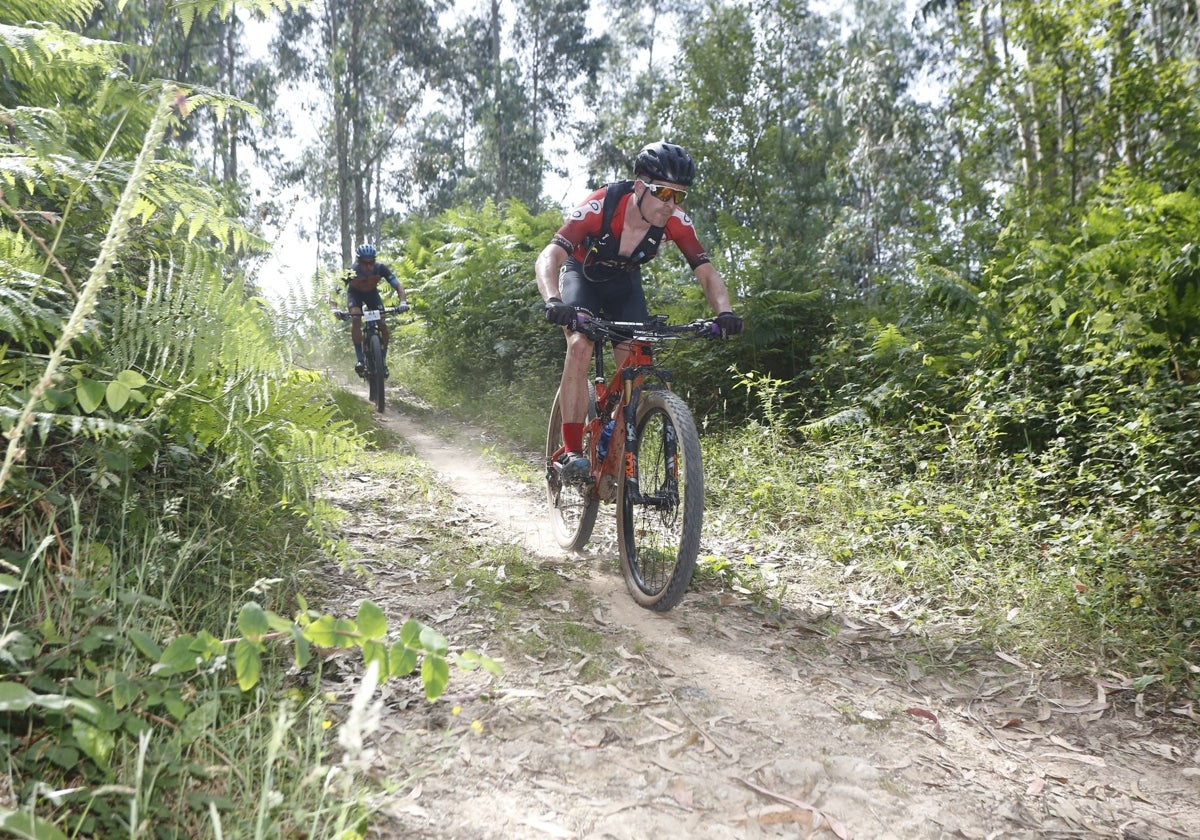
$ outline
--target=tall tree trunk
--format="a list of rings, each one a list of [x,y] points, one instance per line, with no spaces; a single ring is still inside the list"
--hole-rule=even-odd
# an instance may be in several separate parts
[[[240,112],[235,109],[228,109],[225,115],[225,126],[226,140],[223,172],[225,184],[236,185],[238,178],[238,152]],[[237,43],[236,16],[226,23],[224,59],[225,63],[225,90],[236,91]]]
[[[337,224],[343,265],[350,262],[353,247],[350,224],[350,194],[351,184],[349,163],[350,143],[348,120],[348,105],[349,93],[344,76],[338,65],[341,53],[337,21],[338,10],[326,3],[324,24],[326,28],[326,38],[333,61],[333,71],[329,74],[332,88],[333,147],[331,151],[336,161]]]
[[[501,61],[501,26],[499,0],[491,0],[491,64],[493,68],[493,112],[495,120],[497,167],[497,175],[495,189],[495,199],[500,201],[509,194],[508,147],[508,122],[504,110],[503,69]]]

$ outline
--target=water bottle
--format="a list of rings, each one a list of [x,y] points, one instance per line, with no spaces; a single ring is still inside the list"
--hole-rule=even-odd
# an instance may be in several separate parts
[[[607,456],[608,449],[615,423],[615,419],[609,419],[602,429],[597,448],[597,452],[599,459],[603,460]]]

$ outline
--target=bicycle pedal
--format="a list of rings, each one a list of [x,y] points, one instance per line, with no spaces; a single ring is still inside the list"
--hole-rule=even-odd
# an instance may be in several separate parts
[[[588,486],[594,484],[595,480],[593,476],[589,474],[564,475],[565,465],[555,461],[550,464],[554,477],[562,486]]]

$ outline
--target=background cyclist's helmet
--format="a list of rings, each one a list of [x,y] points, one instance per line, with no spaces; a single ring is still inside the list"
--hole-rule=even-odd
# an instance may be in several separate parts
[[[635,176],[643,175],[652,179],[690,186],[695,178],[695,165],[693,159],[681,146],[661,141],[646,146],[638,153],[634,169]]]
[[[357,247],[356,254],[358,258],[375,258],[377,254],[376,248],[371,244],[365,243]]]

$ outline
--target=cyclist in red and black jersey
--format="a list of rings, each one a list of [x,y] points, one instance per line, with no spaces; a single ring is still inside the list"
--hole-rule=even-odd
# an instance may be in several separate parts
[[[636,159],[633,180],[611,183],[592,193],[582,204],[574,209],[537,259],[535,270],[538,287],[546,305],[546,320],[565,326],[572,323],[578,309],[585,309],[598,316],[617,321],[645,321],[649,316],[641,279],[641,266],[655,257],[664,241],[672,241],[680,248],[702,288],[720,328],[727,334],[739,334],[745,326],[741,318],[733,314],[726,285],[704,251],[689,217],[680,207],[695,177],[695,162],[681,146],[659,141],[643,147]],[[566,330],[567,350],[560,386],[563,440],[566,451],[560,463],[564,480],[582,480],[588,476],[588,460],[581,455],[583,427],[587,408],[587,377],[593,350],[591,341],[579,331]],[[614,350],[618,366],[626,350],[620,345]]]

